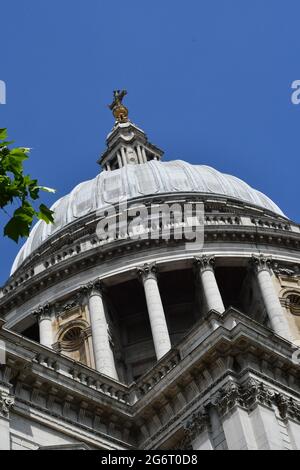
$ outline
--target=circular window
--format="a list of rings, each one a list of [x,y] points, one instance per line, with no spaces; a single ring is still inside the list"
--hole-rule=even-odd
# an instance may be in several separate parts
[[[288,297],[289,305],[290,312],[294,315],[300,316],[300,295],[294,294],[293,294]]]
[[[79,326],[74,326],[67,330],[62,337],[60,344],[61,344],[62,349],[71,351],[79,348],[83,341],[82,334],[82,328],[78,327]]]

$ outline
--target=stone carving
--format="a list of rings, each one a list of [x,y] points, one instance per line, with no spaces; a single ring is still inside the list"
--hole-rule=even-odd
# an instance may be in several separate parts
[[[250,262],[254,268],[258,271],[267,270],[269,271],[271,269],[272,265],[272,259],[271,257],[267,257],[263,255],[252,255],[252,258]]]
[[[213,401],[213,403],[217,408],[221,416],[225,415],[228,412],[235,406],[239,406],[248,411],[251,411],[258,403],[272,408],[274,401],[275,394],[263,383],[250,378],[246,383],[241,386],[231,380],[224,388],[219,391]]]
[[[87,284],[82,288],[82,292],[85,293],[89,293],[95,290],[101,293],[103,293],[104,289],[104,285],[102,281],[99,279],[92,281]]]
[[[72,297],[66,301],[62,302],[58,302],[55,304],[55,308],[56,316],[64,316],[68,314],[71,310],[81,306],[83,296],[81,291],[77,291],[79,292],[74,293]]]
[[[8,418],[10,409],[14,404],[14,397],[5,392],[1,392],[0,390],[0,416],[6,418]]]
[[[64,314],[75,308],[80,306],[82,302],[84,295],[88,289],[86,285],[75,292],[67,301],[55,302],[55,304],[48,304],[40,305],[36,310],[31,313],[39,318],[39,320],[44,319],[51,319],[53,311],[58,315]]]
[[[294,277],[296,275],[296,271],[292,270],[293,269],[281,268],[276,268],[275,267],[274,272],[279,275],[284,275],[290,277]]]
[[[191,441],[195,439],[198,436],[205,430],[210,428],[210,418],[208,413],[204,407],[202,407],[202,408],[192,415],[191,417],[186,423],[184,427],[185,431],[189,434]]]
[[[182,451],[189,450],[193,450],[192,443],[191,435],[189,431],[186,429],[184,429],[184,436],[181,441],[177,444],[174,450],[184,450]]]
[[[275,403],[279,411],[279,413],[282,419],[287,419],[289,418],[298,421],[300,421],[300,405],[295,402],[292,398],[284,396],[283,394],[276,394],[275,397]]]
[[[266,385],[253,379],[249,379],[249,380],[244,386],[244,391],[243,398],[245,407],[250,410],[258,403],[262,404],[269,407],[272,407],[274,398],[274,393],[268,389]]]
[[[233,381],[231,381],[223,387],[217,394],[213,401],[213,403],[217,408],[220,415],[224,415],[228,412],[235,406],[239,405],[239,406],[243,407],[245,406],[243,394],[241,387]]]
[[[52,314],[52,306],[48,303],[44,305],[40,305],[33,313],[33,315],[37,316],[39,320],[48,319],[50,319]]]
[[[158,270],[156,264],[157,263],[149,263],[151,264],[145,263],[143,266],[139,267],[136,268],[137,273],[142,280],[143,278],[143,280],[151,278],[151,277],[156,279],[157,277]]]
[[[274,263],[273,271],[278,275],[281,275],[289,277],[295,277],[299,276],[299,267],[297,266],[292,266],[294,267],[288,266],[288,267],[283,265],[277,264],[279,263]]]
[[[73,308],[80,307],[83,301],[85,296],[90,294],[94,290],[99,292],[103,292],[104,286],[102,282],[98,279],[90,282],[85,285],[80,287],[78,291],[74,293],[71,299],[66,302],[60,302],[55,304],[56,311],[60,314],[65,313],[73,309]]]
[[[200,267],[201,270],[206,269],[211,269],[214,267],[215,263],[215,257],[213,256],[204,255],[200,257],[194,257],[194,264],[199,267]]]
[[[176,450],[193,450],[192,443],[200,434],[206,430],[209,430],[211,426],[209,414],[207,410],[202,406],[199,410],[192,414],[192,415],[186,422],[183,427],[184,436],[181,440],[176,446]]]

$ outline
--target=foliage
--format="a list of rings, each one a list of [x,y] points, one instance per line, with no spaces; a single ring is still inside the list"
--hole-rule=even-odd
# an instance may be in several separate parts
[[[37,211],[32,203],[40,198],[40,191],[55,192],[54,190],[39,185],[37,179],[32,179],[30,175],[25,175],[23,165],[28,158],[30,148],[12,148],[8,147],[14,142],[7,141],[7,129],[0,129],[0,208],[8,214],[7,210],[8,206],[17,206],[13,214],[4,228],[4,235],[18,243],[19,238],[28,236],[35,218],[43,220],[47,223],[53,223],[53,212],[45,204],[40,204]]]

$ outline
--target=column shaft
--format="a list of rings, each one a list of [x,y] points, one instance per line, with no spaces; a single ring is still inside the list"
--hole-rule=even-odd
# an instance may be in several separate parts
[[[122,147],[121,148],[121,153],[124,167],[127,163],[127,161],[125,149]]]
[[[203,287],[204,294],[208,311],[213,310],[223,313],[225,309],[223,302],[216,280],[214,273],[212,269],[203,269],[200,274]]]
[[[143,281],[146,300],[150,322],[156,355],[158,360],[166,354],[171,348],[171,343],[161,298],[155,273],[152,271],[148,272],[144,268]]]
[[[146,164],[147,162],[147,158],[145,149],[142,147],[141,151],[142,150],[143,159]]]
[[[289,340],[290,340],[289,327],[282,308],[277,294],[271,278],[270,272],[266,269],[259,270],[258,267],[257,278],[261,293],[268,316],[272,327],[277,334]]]
[[[140,146],[138,144],[137,149],[138,159],[139,163],[143,164],[144,162]]]
[[[121,154],[118,152],[117,155],[118,164],[119,168],[122,168],[123,165],[122,160]]]
[[[219,289],[215,276],[213,267],[214,261],[213,257],[204,256],[195,259],[196,264],[199,268],[199,276],[202,284],[203,292],[207,308],[207,312],[214,310],[220,313],[223,313],[225,309],[221,295]]]
[[[117,380],[118,378],[115,366],[114,358],[109,339],[108,323],[107,322],[105,313],[105,309],[101,292],[94,290],[90,293],[89,302],[89,309],[92,332],[92,336],[96,370]]]
[[[52,348],[53,341],[52,320],[50,315],[45,315],[41,314],[39,318],[39,324],[40,344],[41,344],[47,347]]]

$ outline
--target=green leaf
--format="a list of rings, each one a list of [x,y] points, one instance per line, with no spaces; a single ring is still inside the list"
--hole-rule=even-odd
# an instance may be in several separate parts
[[[27,201],[25,201],[20,208],[17,209],[14,213],[14,217],[17,217],[29,223],[31,223],[36,212],[29,202]]]
[[[45,221],[48,225],[48,223],[53,223],[54,221],[54,216],[53,218],[54,212],[47,207],[43,204],[41,204],[39,208],[40,210],[40,212],[38,214],[38,218]]]
[[[3,147],[5,147],[14,143],[14,141],[3,141],[1,142],[0,143],[0,149]]]
[[[5,156],[5,158],[3,162],[3,166],[7,171],[11,171],[15,173],[21,173],[23,169],[23,161],[27,159],[28,158],[24,153],[14,154],[11,151],[9,154]]]
[[[7,129],[5,128],[0,128],[0,140],[3,140],[7,138]]]
[[[17,243],[20,237],[27,237],[29,234],[30,228],[30,224],[23,219],[17,216],[16,218],[14,215],[4,228],[4,235],[7,236],[13,240]]]
[[[54,193],[53,189],[39,185],[37,179],[32,179],[31,175],[24,175],[24,161],[28,158],[29,148],[22,147],[10,148],[11,142],[6,142],[7,133],[6,129],[0,128],[0,208],[5,210],[10,204],[14,204],[21,201],[21,206],[17,208],[4,229],[4,235],[5,235],[17,242],[19,238],[28,236],[34,220],[36,218],[43,220],[47,223],[54,223],[53,212],[45,204],[40,204],[38,213],[31,202],[39,199],[39,194],[41,190]]]
[[[28,159],[28,155],[27,157],[25,150],[24,152],[24,148],[15,148],[10,150],[10,154],[16,156],[23,157],[23,159]]]

